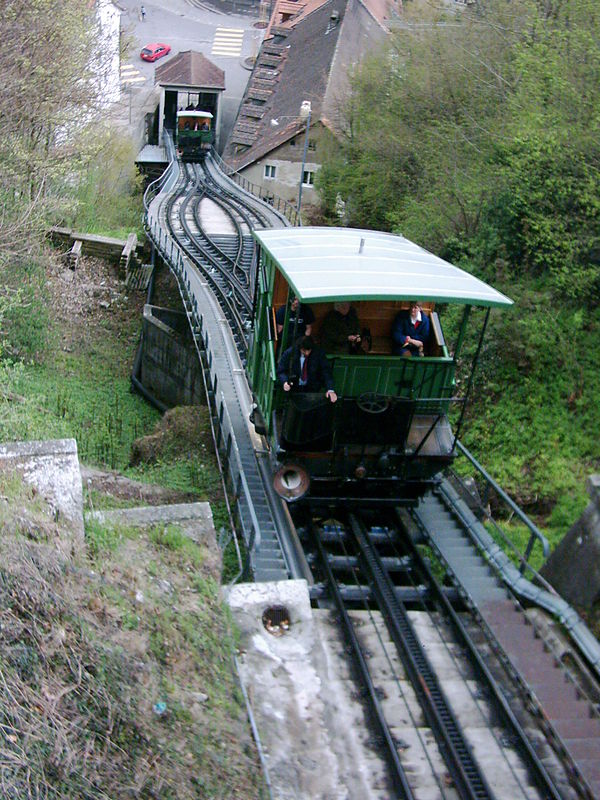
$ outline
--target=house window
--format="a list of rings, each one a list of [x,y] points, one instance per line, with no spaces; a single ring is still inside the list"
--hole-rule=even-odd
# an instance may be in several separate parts
[[[316,141],[311,139],[309,139],[308,144],[308,150],[311,151],[315,151],[316,149]]]
[[[313,186],[314,182],[314,172],[309,170],[304,170],[303,175],[302,186]]]
[[[276,176],[276,167],[277,166],[273,165],[266,164],[264,168],[264,175],[265,179],[274,179]]]
[[[296,146],[296,142],[295,138],[291,138],[293,139],[290,139],[289,144],[291,147],[295,147]]]

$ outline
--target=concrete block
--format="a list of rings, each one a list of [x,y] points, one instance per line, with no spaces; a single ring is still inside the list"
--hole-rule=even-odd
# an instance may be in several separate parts
[[[62,528],[73,536],[73,541],[66,544],[82,544],[84,535],[82,486],[76,442],[74,439],[53,440],[9,443],[0,445],[0,470],[19,472],[26,482],[34,486],[47,501],[56,519],[65,523]]]

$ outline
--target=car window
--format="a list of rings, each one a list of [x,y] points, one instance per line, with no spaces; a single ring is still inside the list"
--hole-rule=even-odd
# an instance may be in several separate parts
[[[144,48],[142,51],[142,53],[147,54],[151,54],[152,51],[147,48]]]

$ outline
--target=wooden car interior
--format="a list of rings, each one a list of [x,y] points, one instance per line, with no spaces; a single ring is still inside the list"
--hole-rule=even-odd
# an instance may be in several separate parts
[[[392,355],[392,341],[391,334],[393,322],[398,312],[409,308],[409,301],[368,301],[364,300],[351,302],[357,313],[361,329],[369,329],[371,337],[371,347],[369,353],[380,355]],[[430,335],[425,347],[425,356],[434,357],[444,357],[444,338],[438,315],[435,311],[435,304],[431,302],[425,302],[421,304],[422,311],[430,318]],[[334,306],[333,302],[309,304],[316,318],[312,328],[312,335],[316,342],[320,341],[320,327],[326,315]],[[276,287],[285,291],[274,291],[274,307],[275,311],[287,301],[287,285]]]

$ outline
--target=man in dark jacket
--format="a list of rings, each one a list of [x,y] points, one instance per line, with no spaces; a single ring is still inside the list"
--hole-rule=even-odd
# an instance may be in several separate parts
[[[293,346],[284,351],[277,369],[277,376],[283,387],[284,391],[317,392],[324,388],[326,389],[326,397],[334,404],[338,398],[334,390],[332,373],[327,359],[324,352],[316,346],[311,336],[305,336]]]
[[[356,310],[347,302],[336,302],[324,319],[320,329],[321,345],[327,353],[355,353],[361,342],[361,329]]]
[[[292,342],[304,336],[310,336],[314,319],[314,313],[309,305],[301,304],[297,298],[294,298],[290,304],[288,323],[287,341],[290,346]],[[285,320],[286,310],[286,306],[282,305],[276,312],[276,318],[277,332],[280,337],[282,334]]]

